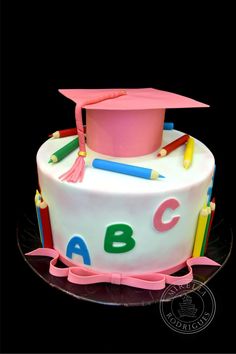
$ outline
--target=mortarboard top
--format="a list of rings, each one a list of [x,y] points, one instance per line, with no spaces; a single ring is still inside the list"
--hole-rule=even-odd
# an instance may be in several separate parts
[[[139,89],[60,89],[59,92],[76,103],[75,112],[75,116],[80,148],[79,159],[69,172],[61,176],[69,181],[83,180],[84,167],[80,167],[82,159],[86,156],[86,150],[81,109],[86,108],[86,141],[89,148],[95,152],[115,157],[132,157],[146,155],[154,152],[161,146],[163,129],[165,114],[165,109],[176,108],[192,108],[209,107],[208,105],[186,97],[177,94],[151,88],[143,88]],[[81,171],[80,176],[76,171]]]
[[[159,148],[161,144],[165,111],[168,108],[179,108],[208,107],[208,105],[186,97],[177,94],[151,88],[143,88],[139,89],[125,89],[126,94],[112,99],[108,99],[92,104],[86,104],[89,100],[100,97],[108,93],[121,91],[121,89],[60,89],[59,92],[79,105],[87,110],[86,118],[87,130],[87,143],[90,148],[96,152],[111,156],[128,157],[138,156],[148,154],[153,152]]]
[[[155,109],[178,108],[192,108],[209,107],[208,105],[184,96],[169,92],[155,89],[151,88],[143,88],[139,89],[125,89],[127,94],[119,97],[113,100],[105,100],[101,102],[90,105],[84,105],[83,107],[87,109],[112,110],[138,110]],[[60,89],[59,92],[76,103],[79,103],[91,98],[103,95],[103,93],[120,91],[122,89]]]

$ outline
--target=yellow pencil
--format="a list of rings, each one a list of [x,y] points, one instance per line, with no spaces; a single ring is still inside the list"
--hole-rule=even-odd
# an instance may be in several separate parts
[[[208,216],[206,225],[205,230],[204,236],[202,244],[201,253],[201,254],[199,255],[204,256],[205,252],[206,244],[208,235],[208,231],[210,223],[211,217],[211,208],[210,206],[207,208],[208,212]]]
[[[38,190],[36,190],[35,199],[35,205],[38,206],[39,206],[39,205],[41,201],[41,195]]]
[[[193,251],[192,257],[199,257],[201,253],[202,243],[203,243],[205,231],[209,213],[209,207],[205,207],[207,208],[202,208],[199,215],[196,233]]]
[[[190,166],[192,162],[194,149],[194,139],[191,137],[190,136],[187,142],[184,154],[184,158],[183,165],[185,169],[188,169]]]

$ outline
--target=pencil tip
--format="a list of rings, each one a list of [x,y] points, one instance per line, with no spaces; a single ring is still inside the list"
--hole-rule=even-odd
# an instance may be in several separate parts
[[[157,156],[159,157],[163,157],[167,155],[167,151],[165,149],[161,149]]]
[[[49,134],[48,137],[52,137],[53,135],[54,134]]]
[[[166,178],[166,177],[160,174],[159,174],[158,178]]]
[[[48,162],[48,163],[52,163],[53,162],[51,158]]]
[[[185,160],[183,163],[184,168],[187,169],[190,167],[191,163],[189,160]]]

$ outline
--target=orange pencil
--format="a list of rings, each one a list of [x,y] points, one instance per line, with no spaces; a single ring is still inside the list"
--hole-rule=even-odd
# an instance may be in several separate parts
[[[171,152],[178,148],[180,146],[184,144],[188,141],[189,137],[190,136],[186,134],[184,135],[183,135],[179,138],[173,141],[167,145],[162,148],[160,152],[159,152],[157,156],[159,157],[163,157],[167,155]]]

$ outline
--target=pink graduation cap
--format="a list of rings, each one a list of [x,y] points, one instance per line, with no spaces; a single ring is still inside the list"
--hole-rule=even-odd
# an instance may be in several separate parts
[[[131,157],[140,156],[152,153],[160,147],[162,140],[162,135],[166,108],[179,108],[208,107],[208,105],[180,95],[164,91],[151,88],[144,88],[142,89],[60,89],[59,92],[76,103],[75,110],[75,116],[80,148],[77,159],[71,169],[60,177],[62,180],[66,180],[72,182],[82,181],[84,176],[86,151],[84,131],[82,119],[82,108],[86,108],[86,141],[89,148],[96,152],[115,157]]]

